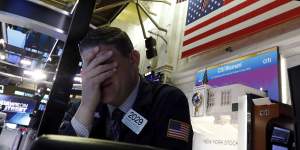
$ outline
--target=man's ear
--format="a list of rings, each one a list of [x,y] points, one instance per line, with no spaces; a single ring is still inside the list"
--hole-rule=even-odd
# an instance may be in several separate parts
[[[130,58],[131,62],[137,66],[138,68],[140,61],[140,55],[138,51],[137,50],[133,50],[130,54]]]

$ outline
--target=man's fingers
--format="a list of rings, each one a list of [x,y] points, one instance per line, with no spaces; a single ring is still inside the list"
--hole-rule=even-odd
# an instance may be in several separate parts
[[[94,68],[88,72],[85,72],[84,76],[83,74],[83,78],[88,79],[88,78],[92,78],[102,73],[106,72],[110,70],[116,69],[117,65],[117,63],[116,62],[108,64],[100,65]]]
[[[99,51],[99,47],[97,46],[93,48],[91,49],[93,50],[85,50],[84,53],[83,51],[81,55],[82,55],[83,64],[83,68],[86,68],[91,61],[96,57]]]
[[[84,72],[88,72],[95,68],[97,66],[104,63],[106,61],[112,57],[112,51],[107,51],[103,52],[103,54],[99,55],[92,60],[84,70]]]
[[[116,70],[117,69],[114,69],[103,73],[102,74],[97,76],[93,78],[93,80],[95,83],[96,84],[100,85],[102,82],[112,76],[113,74]]]

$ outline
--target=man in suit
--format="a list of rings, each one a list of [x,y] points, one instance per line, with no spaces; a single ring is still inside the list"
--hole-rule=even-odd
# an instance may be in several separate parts
[[[139,74],[138,68],[140,57],[138,51],[134,50],[132,43],[127,34],[118,28],[112,27],[104,27],[89,32],[83,40],[79,44],[81,56],[83,61],[82,72],[82,99],[80,104],[73,104],[65,115],[65,118],[60,129],[60,133],[63,134],[97,138],[147,145],[170,149],[183,149],[187,150],[192,149],[192,141],[193,133],[191,125],[187,98],[180,90],[172,86],[149,82],[142,78]]]

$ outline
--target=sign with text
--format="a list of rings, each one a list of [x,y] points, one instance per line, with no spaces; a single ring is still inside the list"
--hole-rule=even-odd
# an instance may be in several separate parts
[[[238,124],[234,124],[228,123],[223,124],[215,123],[215,119],[211,120],[211,117],[201,117],[197,118],[192,118],[192,123],[194,132],[193,143],[193,150],[239,150],[238,148],[240,140],[238,136]]]
[[[277,48],[273,48],[271,49],[256,53],[241,57],[225,63],[213,66],[207,68],[207,73],[208,85],[214,87],[218,87],[232,84],[236,84],[236,83],[245,85],[250,87],[267,91],[269,97],[273,100],[280,101],[280,93],[279,88],[280,84],[279,75],[280,74],[279,67],[279,56]],[[201,70],[196,73],[196,77],[195,86],[202,85],[203,78],[204,76],[205,70]]]
[[[35,105],[35,101],[31,99],[20,97],[15,96],[7,95],[0,94],[0,105],[5,105],[5,107],[4,112],[7,113],[7,119],[6,119],[8,123],[12,123],[27,126],[29,123],[30,119],[29,115],[33,112]]]

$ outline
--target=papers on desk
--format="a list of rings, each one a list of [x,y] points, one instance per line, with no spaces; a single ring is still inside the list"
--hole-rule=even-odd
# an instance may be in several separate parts
[[[253,99],[253,101],[254,105],[258,106],[259,105],[271,105],[272,103],[269,98],[270,97],[265,97],[267,98],[261,98]]]

